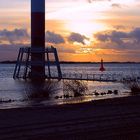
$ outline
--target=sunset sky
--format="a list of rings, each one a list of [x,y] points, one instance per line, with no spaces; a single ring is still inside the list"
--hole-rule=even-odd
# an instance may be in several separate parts
[[[100,61],[102,57],[106,61],[135,61],[140,62],[140,0],[46,0],[46,45],[53,45],[58,49],[60,60],[65,61],[89,61],[94,62]],[[0,0],[0,61],[7,60],[14,60],[16,59],[19,47],[24,46],[30,46],[30,0]]]

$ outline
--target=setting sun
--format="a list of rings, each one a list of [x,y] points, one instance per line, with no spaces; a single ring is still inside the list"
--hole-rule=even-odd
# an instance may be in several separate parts
[[[103,30],[107,27],[103,24],[95,22],[97,21],[85,20],[86,21],[82,20],[80,21],[74,20],[70,20],[72,21],[68,21],[68,22],[65,26],[65,28],[72,32],[76,32],[77,33],[82,34],[88,37],[92,37],[94,32],[95,33],[97,33],[95,32]]]

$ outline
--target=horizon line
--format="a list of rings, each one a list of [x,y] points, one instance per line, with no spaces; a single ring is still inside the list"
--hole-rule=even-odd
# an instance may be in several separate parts
[[[84,62],[80,61],[60,61],[60,63],[102,63],[99,61],[95,62],[87,61],[82,61]],[[139,62],[133,61],[121,61],[123,62],[117,61],[104,61],[104,63],[140,63],[140,60]],[[0,64],[6,63],[4,64],[8,63],[6,64],[10,63],[14,63],[12,64],[16,63],[16,60],[10,61],[12,60],[3,60],[5,61],[0,61]]]

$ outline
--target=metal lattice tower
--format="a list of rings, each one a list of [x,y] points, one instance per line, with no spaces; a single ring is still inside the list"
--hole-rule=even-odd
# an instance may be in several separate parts
[[[15,67],[13,78],[22,78],[26,79],[29,78],[33,80],[45,80],[46,77],[50,78],[51,76],[51,68],[50,68],[52,65],[57,67],[58,73],[58,78],[60,78],[62,77],[61,70],[60,66],[57,52],[56,48],[52,47],[48,48],[45,48],[45,0],[31,0],[31,48],[20,48],[17,60],[17,63]],[[54,54],[54,62],[51,62],[49,56],[50,52]],[[48,73],[47,75],[46,73],[46,67],[49,69],[47,69]],[[24,69],[24,70],[22,69],[23,67]]]

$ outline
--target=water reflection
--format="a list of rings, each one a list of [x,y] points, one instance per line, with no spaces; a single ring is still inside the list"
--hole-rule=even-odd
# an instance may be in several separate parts
[[[59,81],[52,80],[48,80],[43,83],[33,82],[28,82],[28,85],[26,82],[25,90],[26,94],[25,95],[24,101],[28,101],[28,106],[31,105],[33,106],[38,105],[43,105],[64,104],[75,103],[79,103],[91,100],[93,99],[93,96],[86,96],[88,91],[88,87],[87,82],[74,80],[74,81],[71,80],[67,81],[63,80]]]
[[[128,96],[128,93],[125,94],[124,91],[126,91],[123,86],[119,83],[107,83],[97,82],[77,81],[68,81],[60,80],[62,81],[52,80],[46,80],[44,83],[27,81],[21,80],[14,80],[11,78],[6,78],[8,79],[4,79],[0,80],[0,108],[7,108],[37,106],[43,105],[45,106],[63,104],[68,104],[85,102],[89,101],[94,100],[118,97]],[[117,94],[115,96],[115,91],[113,94],[95,95],[95,91],[99,93],[109,93],[108,90],[112,91],[116,90]]]

